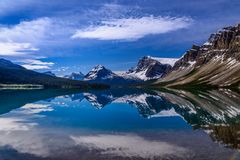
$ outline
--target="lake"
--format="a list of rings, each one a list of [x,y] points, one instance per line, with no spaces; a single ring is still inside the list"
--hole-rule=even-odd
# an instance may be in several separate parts
[[[144,159],[169,160],[235,160],[240,159],[239,148],[240,150],[240,92],[227,89],[211,90],[197,91],[199,90],[154,90],[132,89],[117,89],[90,91],[52,89],[50,90],[0,90],[0,160],[78,160],[108,160],[112,159],[117,160],[129,160],[133,159],[140,160]]]

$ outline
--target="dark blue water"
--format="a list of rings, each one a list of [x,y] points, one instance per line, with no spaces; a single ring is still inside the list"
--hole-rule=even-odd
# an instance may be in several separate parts
[[[194,91],[182,91],[176,90],[166,91],[131,89],[111,89],[113,90],[95,91],[57,90],[11,91],[1,91],[0,110],[0,159],[18,160],[25,159],[54,159],[58,160],[107,159],[193,159],[201,160],[206,159],[221,159],[219,160],[239,159],[240,156],[238,150],[240,147],[239,135],[240,129],[239,121],[240,109],[240,97],[239,92],[228,90]]]

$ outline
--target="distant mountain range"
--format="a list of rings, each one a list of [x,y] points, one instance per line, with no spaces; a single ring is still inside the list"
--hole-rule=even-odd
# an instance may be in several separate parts
[[[50,76],[56,77],[56,76],[53,72],[49,71],[42,73]]]
[[[97,88],[106,87],[102,85],[100,85],[90,84],[86,82],[81,81],[69,80],[70,79],[56,77],[52,74],[49,73],[51,72],[45,73],[40,73],[30,70],[28,70],[21,66],[13,63],[10,61],[4,59],[0,59],[0,84],[33,84],[42,85],[47,88],[51,87],[52,89],[53,87],[60,88]]]
[[[120,85],[121,83],[121,85],[137,82],[134,80],[130,79],[120,76],[117,74],[108,69],[101,65],[98,65],[92,69],[89,73],[85,75],[84,80],[84,81],[100,83],[112,84],[112,85],[116,84]]]
[[[227,27],[210,36],[209,40],[201,46],[193,45],[191,49],[189,50],[179,59],[158,58],[147,56],[140,59],[136,67],[126,72],[115,73],[104,67],[96,67],[85,76],[84,80],[98,82],[115,83],[120,80],[123,83],[129,83],[144,82],[144,84],[152,85],[157,87],[162,86],[172,87],[181,86],[204,86],[227,87],[240,87],[240,24],[232,27]],[[146,83],[147,80],[152,80]]]
[[[85,76],[81,73],[79,76],[82,80],[90,82],[102,83],[111,84],[116,84],[121,85],[126,84],[132,84],[141,82],[149,80],[156,79],[160,78],[168,73],[172,68],[172,65],[179,59],[169,58],[158,58],[147,56],[145,56],[139,60],[136,67],[123,72],[114,72],[101,65],[96,66],[88,73]],[[71,76],[75,73],[73,73],[69,76],[63,76],[66,78],[73,79],[74,76]]]
[[[76,73],[74,72],[69,75],[64,76],[64,78],[66,78],[74,80],[83,80],[84,78],[84,74],[80,72]]]

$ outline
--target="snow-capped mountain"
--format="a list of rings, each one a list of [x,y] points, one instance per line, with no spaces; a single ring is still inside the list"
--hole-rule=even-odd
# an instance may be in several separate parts
[[[84,80],[90,81],[97,80],[111,79],[117,76],[117,75],[110,70],[105,68],[105,67],[101,65],[98,65],[96,66],[87,74],[86,75],[84,78]]]
[[[98,65],[92,69],[84,78],[85,81],[101,83],[110,84],[120,84],[122,85],[132,83],[138,82],[139,80],[132,79],[127,77],[124,77],[115,73],[101,65]]]
[[[172,69],[170,73],[165,76],[156,83],[154,84],[159,84],[168,82],[169,86],[184,85],[194,84],[195,85],[205,84],[209,85],[225,87],[228,86],[240,86],[240,24],[236,26],[224,28],[216,33],[211,35],[208,41],[201,46],[193,45],[191,49],[186,52],[175,64]]]
[[[64,78],[66,78],[74,80],[83,80],[84,78],[84,74],[80,72],[77,73],[73,72],[72,74],[64,76]]]
[[[152,59],[156,60],[161,63],[164,64],[168,64],[172,66],[175,66],[173,65],[177,62],[176,61],[180,60],[177,58],[163,58],[155,57],[147,56],[150,57]]]
[[[159,58],[147,56],[144,56],[144,57],[140,59],[136,67],[132,69],[131,69],[124,74],[122,75],[125,76],[130,77],[142,80],[158,79],[165,75],[172,69],[172,65],[177,61],[177,59],[165,58]]]
[[[101,65],[99,65],[93,68],[84,78],[85,81],[89,81],[105,83],[118,84],[124,84],[135,83],[153,79],[157,79],[160,78],[165,75],[172,69],[172,65],[177,61],[177,59],[171,58],[161,58],[146,56],[145,56],[139,60],[136,67],[127,71],[121,72],[114,72],[108,69]]]

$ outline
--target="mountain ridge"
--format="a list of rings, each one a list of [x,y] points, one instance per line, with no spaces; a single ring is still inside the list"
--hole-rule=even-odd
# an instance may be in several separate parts
[[[85,75],[81,72],[74,72],[69,75],[65,75],[64,78],[66,78],[74,80],[83,80]]]
[[[104,67],[105,66],[99,65],[95,66],[90,72],[85,75],[84,80],[87,81],[91,81],[104,83],[117,84],[124,84],[124,83],[128,84],[132,84],[141,82],[153,79],[157,79],[168,73],[172,67],[173,60],[174,62],[178,59],[170,58],[161,58],[146,56],[145,56],[140,59],[135,67],[126,71],[120,73],[111,71],[111,70]],[[167,62],[171,62],[171,65],[163,62],[166,60]]]
[[[83,89],[90,88],[103,88],[107,86],[103,85],[90,84],[89,83],[81,81],[69,80],[70,79],[56,77],[42,73],[34,72],[36,71],[29,70],[19,65],[15,64],[10,61],[4,59],[0,59],[0,84],[29,84],[42,85],[46,88],[79,88]]]
[[[201,46],[193,45],[191,49],[186,52],[174,65],[171,71],[167,75],[152,84],[156,86],[166,84],[167,87],[179,86],[190,85],[205,85],[221,87],[225,87],[240,86],[240,24],[232,27],[226,27],[216,33],[211,35],[208,41]]]

